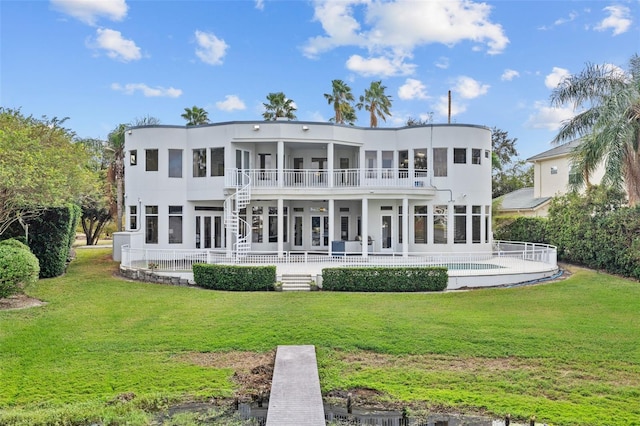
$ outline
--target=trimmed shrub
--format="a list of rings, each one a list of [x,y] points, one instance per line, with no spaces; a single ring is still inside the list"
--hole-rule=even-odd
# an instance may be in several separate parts
[[[446,289],[448,282],[447,268],[441,267],[398,267],[386,268],[365,267],[361,268],[325,268],[322,272],[323,281],[322,286],[323,290],[334,291],[369,292],[406,292],[439,291]]]
[[[55,277],[63,274],[66,268],[68,262],[71,246],[75,238],[75,232],[80,216],[81,211],[79,207],[75,205],[64,207],[47,209],[44,213],[33,220],[29,229],[29,244],[33,252],[40,261],[40,278],[46,278]]]
[[[39,274],[39,264],[38,260],[29,250],[25,245],[15,240],[5,240],[0,243],[0,299],[20,292],[24,286],[36,282]]]
[[[238,291],[265,291],[272,290],[276,280],[276,266],[244,266],[213,264],[194,264],[192,268],[196,285],[205,288],[217,290]]]

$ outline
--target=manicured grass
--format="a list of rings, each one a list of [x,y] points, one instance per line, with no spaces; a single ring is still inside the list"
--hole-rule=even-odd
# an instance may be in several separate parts
[[[86,422],[146,424],[144,410],[186,397],[199,398],[233,395],[232,370],[191,365],[178,356],[192,352],[240,351],[267,352],[282,344],[316,344],[323,391],[361,387],[379,390],[392,400],[463,409],[485,410],[498,415],[510,414],[524,419],[535,413],[539,422],[567,425],[640,425],[640,284],[591,271],[580,271],[565,281],[532,287],[432,294],[277,293],[234,293],[129,282],[111,276],[116,268],[105,249],[78,250],[78,257],[64,277],[41,281],[27,292],[49,303],[44,307],[0,313],[0,423],[26,418],[25,424],[54,422],[40,419],[86,417]],[[116,396],[134,391],[137,406],[105,404]]]

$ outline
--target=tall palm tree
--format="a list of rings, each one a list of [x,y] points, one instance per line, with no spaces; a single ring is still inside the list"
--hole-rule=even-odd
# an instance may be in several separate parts
[[[293,112],[297,110],[292,99],[287,99],[283,92],[278,92],[276,93],[269,93],[267,96],[268,103],[262,103],[265,108],[265,112],[262,114],[265,121],[271,121],[276,120],[279,118],[285,118],[289,120],[295,120],[296,116]]]
[[[354,97],[349,86],[344,81],[337,79],[332,80],[332,94],[325,93],[324,96],[327,100],[328,104],[333,104],[335,115],[330,121],[333,121],[337,124],[343,124],[346,122],[351,125],[354,124],[356,117],[354,108],[351,102],[355,101]]]
[[[553,142],[558,143],[566,143],[577,138],[581,138],[581,142],[574,152],[572,163],[572,183],[574,187],[582,186],[597,167],[604,162],[605,173],[601,183],[620,188],[625,186],[630,206],[635,206],[640,200],[640,57],[636,54],[630,59],[628,73],[614,66],[587,64],[584,70],[563,80],[551,94],[551,103],[556,106],[572,104],[577,108],[584,106],[588,107],[563,124]]]
[[[370,127],[375,128],[378,124],[378,117],[385,121],[386,121],[386,115],[391,115],[389,110],[392,104],[391,97],[384,94],[386,87],[381,84],[381,81],[376,81],[371,83],[370,88],[365,90],[365,95],[360,97],[360,102],[356,105],[359,110],[363,108],[370,112]]]
[[[208,112],[202,108],[195,106],[191,108],[184,108],[185,112],[180,116],[186,120],[187,120],[187,126],[195,126],[209,123]]]
[[[109,176],[110,181],[115,181],[116,187],[116,221],[117,231],[122,231],[123,206],[124,190],[124,167],[125,145],[125,132],[129,125],[127,124],[119,124],[116,128],[109,133],[105,150],[111,153],[110,157]]]

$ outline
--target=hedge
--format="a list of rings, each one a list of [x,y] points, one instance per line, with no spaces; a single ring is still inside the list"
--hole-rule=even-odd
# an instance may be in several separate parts
[[[192,268],[196,285],[205,288],[217,290],[238,291],[265,291],[272,290],[276,281],[276,266],[243,266],[212,264],[194,264]]]
[[[75,231],[82,211],[77,205],[70,205],[65,207],[47,209],[44,213],[33,220],[29,229],[29,244],[33,252],[40,261],[40,278],[46,278],[55,277],[63,274],[67,265],[72,244],[75,238]]]
[[[325,268],[322,272],[322,289],[328,291],[375,292],[404,292],[441,291],[447,288],[448,281],[447,267],[388,267],[383,268],[364,267],[360,268]]]
[[[35,283],[38,279],[40,269],[38,259],[31,252],[27,246],[16,240],[11,239],[0,242],[0,299],[20,292],[24,285]]]

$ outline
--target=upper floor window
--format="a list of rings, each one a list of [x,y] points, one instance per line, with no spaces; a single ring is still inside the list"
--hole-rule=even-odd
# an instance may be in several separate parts
[[[454,156],[453,160],[454,164],[466,164],[466,154],[467,152],[466,148],[454,148]]]
[[[481,150],[479,149],[472,149],[472,164],[480,165],[481,163]]]
[[[148,171],[158,171],[158,149],[149,149],[145,150],[145,170]]]
[[[132,150],[129,152],[130,164],[132,166],[138,165],[137,164],[137,150]]]
[[[447,148],[433,148],[434,177],[447,177],[447,161],[448,163],[447,154]]]
[[[204,149],[193,149],[193,177],[206,177],[206,165],[207,161],[206,156],[207,150],[203,148]]]
[[[169,149],[169,159],[168,176],[174,178],[182,178],[182,155],[183,151],[176,149]]]
[[[424,173],[428,170],[427,153],[427,148],[421,149],[414,149],[414,168],[416,172]]]
[[[224,148],[211,148],[211,176],[224,176],[225,163],[224,162]]]

